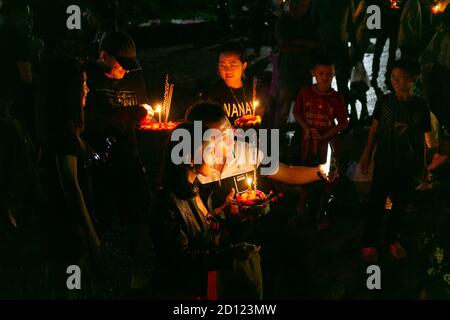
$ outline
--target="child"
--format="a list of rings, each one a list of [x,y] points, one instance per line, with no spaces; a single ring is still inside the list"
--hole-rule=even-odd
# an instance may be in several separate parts
[[[425,167],[424,152],[425,148],[424,139],[425,133],[430,131],[430,113],[424,100],[413,95],[413,88],[419,72],[419,66],[417,62],[400,59],[394,63],[391,73],[391,81],[393,92],[378,99],[373,115],[373,119],[367,143],[360,160],[361,172],[366,175],[375,144],[377,142],[377,149],[374,160],[375,164],[372,187],[363,237],[362,257],[367,263],[376,263],[378,259],[377,247],[381,229],[386,198],[389,193],[392,203],[392,209],[389,215],[387,230],[387,241],[390,253],[395,259],[401,259],[406,256],[406,252],[397,239],[401,224],[402,216],[406,206],[408,189],[414,182],[415,177],[424,173]]]
[[[313,85],[300,90],[294,108],[294,115],[296,120],[300,125],[302,129],[301,144],[300,149],[301,155],[300,157],[301,165],[312,165],[326,162],[327,143],[334,140],[337,135],[348,126],[347,112],[342,95],[330,87],[335,74],[335,67],[334,63],[328,56],[320,54],[316,58],[311,72],[317,83]],[[300,214],[305,214],[306,198],[306,188],[302,188],[298,210]]]

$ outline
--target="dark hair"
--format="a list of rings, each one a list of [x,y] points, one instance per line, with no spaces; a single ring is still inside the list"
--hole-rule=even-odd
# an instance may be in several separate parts
[[[389,73],[391,73],[395,68],[400,69],[408,73],[410,77],[415,77],[419,75],[420,73],[420,64],[416,61],[408,59],[400,59],[398,60],[397,60],[393,63]]]
[[[0,13],[9,14],[26,14],[28,9],[28,5],[26,1],[22,0],[3,0],[3,4],[0,8]]]
[[[84,124],[84,116],[81,98],[83,87],[84,67],[83,63],[74,58],[62,57],[46,62],[46,66],[43,70],[43,74],[38,91],[38,101],[37,124],[39,138],[43,144],[47,143],[53,140],[53,135],[60,135],[68,133],[78,133],[83,130]]]
[[[8,114],[10,111],[13,104],[13,97],[11,94],[12,91],[10,90],[1,90],[0,88],[0,116],[1,116],[6,113]]]
[[[236,54],[241,62],[244,63],[248,62],[248,58],[246,54],[245,48],[243,46],[236,42],[228,42],[230,43],[226,43],[219,49],[219,54],[227,53],[231,53]]]
[[[319,65],[330,66],[334,66],[336,62],[335,61],[331,55],[325,52],[317,52],[319,53],[315,54],[312,63],[312,69]]]
[[[87,2],[87,6],[92,13],[101,19],[105,22],[113,22],[117,20],[119,13],[119,4],[117,0],[90,0]]]
[[[446,7],[442,16],[442,20],[444,25],[446,26],[450,26],[450,2]]]
[[[198,191],[195,185],[190,183],[188,179],[187,170],[190,165],[184,163],[176,164],[172,161],[171,154],[174,147],[181,142],[177,141],[173,141],[169,138],[166,144],[164,153],[162,170],[161,181],[162,187],[171,192],[181,199],[188,199],[194,197]],[[184,122],[176,127],[174,131],[178,129],[188,130],[190,139],[191,149],[187,155],[185,153],[183,156],[192,160],[194,159],[195,148],[196,146],[194,142],[194,123]],[[203,135],[207,128],[202,125],[201,135]]]
[[[187,122],[201,121],[205,126],[209,126],[211,124],[216,123],[226,118],[226,114],[224,110],[223,106],[217,103],[208,101],[201,101],[196,103],[188,108],[186,112],[185,118]]]
[[[13,103],[14,99],[14,86],[10,80],[9,82],[6,77],[2,77],[4,78],[0,81],[0,113],[9,112]]]

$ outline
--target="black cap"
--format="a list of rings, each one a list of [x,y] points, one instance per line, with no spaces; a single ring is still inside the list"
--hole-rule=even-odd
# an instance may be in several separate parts
[[[104,34],[100,42],[99,49],[105,51],[114,57],[124,70],[133,71],[141,70],[142,68],[136,57],[136,48],[134,40],[127,34],[122,32],[109,32]]]

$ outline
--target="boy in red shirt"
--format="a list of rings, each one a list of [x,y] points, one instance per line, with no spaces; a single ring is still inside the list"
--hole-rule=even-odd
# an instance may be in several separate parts
[[[300,157],[301,165],[312,165],[326,162],[327,145],[330,141],[336,148],[335,137],[348,126],[347,109],[342,95],[335,91],[331,86],[332,81],[335,75],[335,66],[333,61],[325,55],[317,55],[313,66],[311,72],[316,81],[314,85],[301,89],[297,97],[293,112],[296,120],[300,125],[302,129],[302,133],[300,141]],[[307,187],[302,187],[297,211],[301,215],[305,214],[307,198]],[[318,192],[317,195],[322,194],[322,192]]]

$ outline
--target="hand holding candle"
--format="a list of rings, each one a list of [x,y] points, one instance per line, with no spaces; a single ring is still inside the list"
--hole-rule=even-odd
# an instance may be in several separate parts
[[[450,1],[446,0],[448,1],[440,1],[435,4],[432,8],[432,13],[435,14],[439,14],[444,12],[446,8]]]
[[[327,145],[327,153],[326,162],[318,167],[321,169],[319,175],[323,178],[329,182],[332,182],[337,176],[334,174],[330,175],[331,167],[333,159],[332,154],[332,150],[331,145],[329,142]]]
[[[154,116],[154,112],[155,112],[152,107],[148,104],[142,104],[141,106],[145,108],[147,111],[147,115],[154,117],[152,116]]]
[[[390,8],[393,9],[400,9],[400,7],[398,3],[398,1],[392,0],[390,0]]]
[[[326,163],[324,165],[324,171],[327,177],[328,177],[330,171],[331,161],[331,154],[332,152],[330,144],[328,142],[327,147],[327,154]]]

